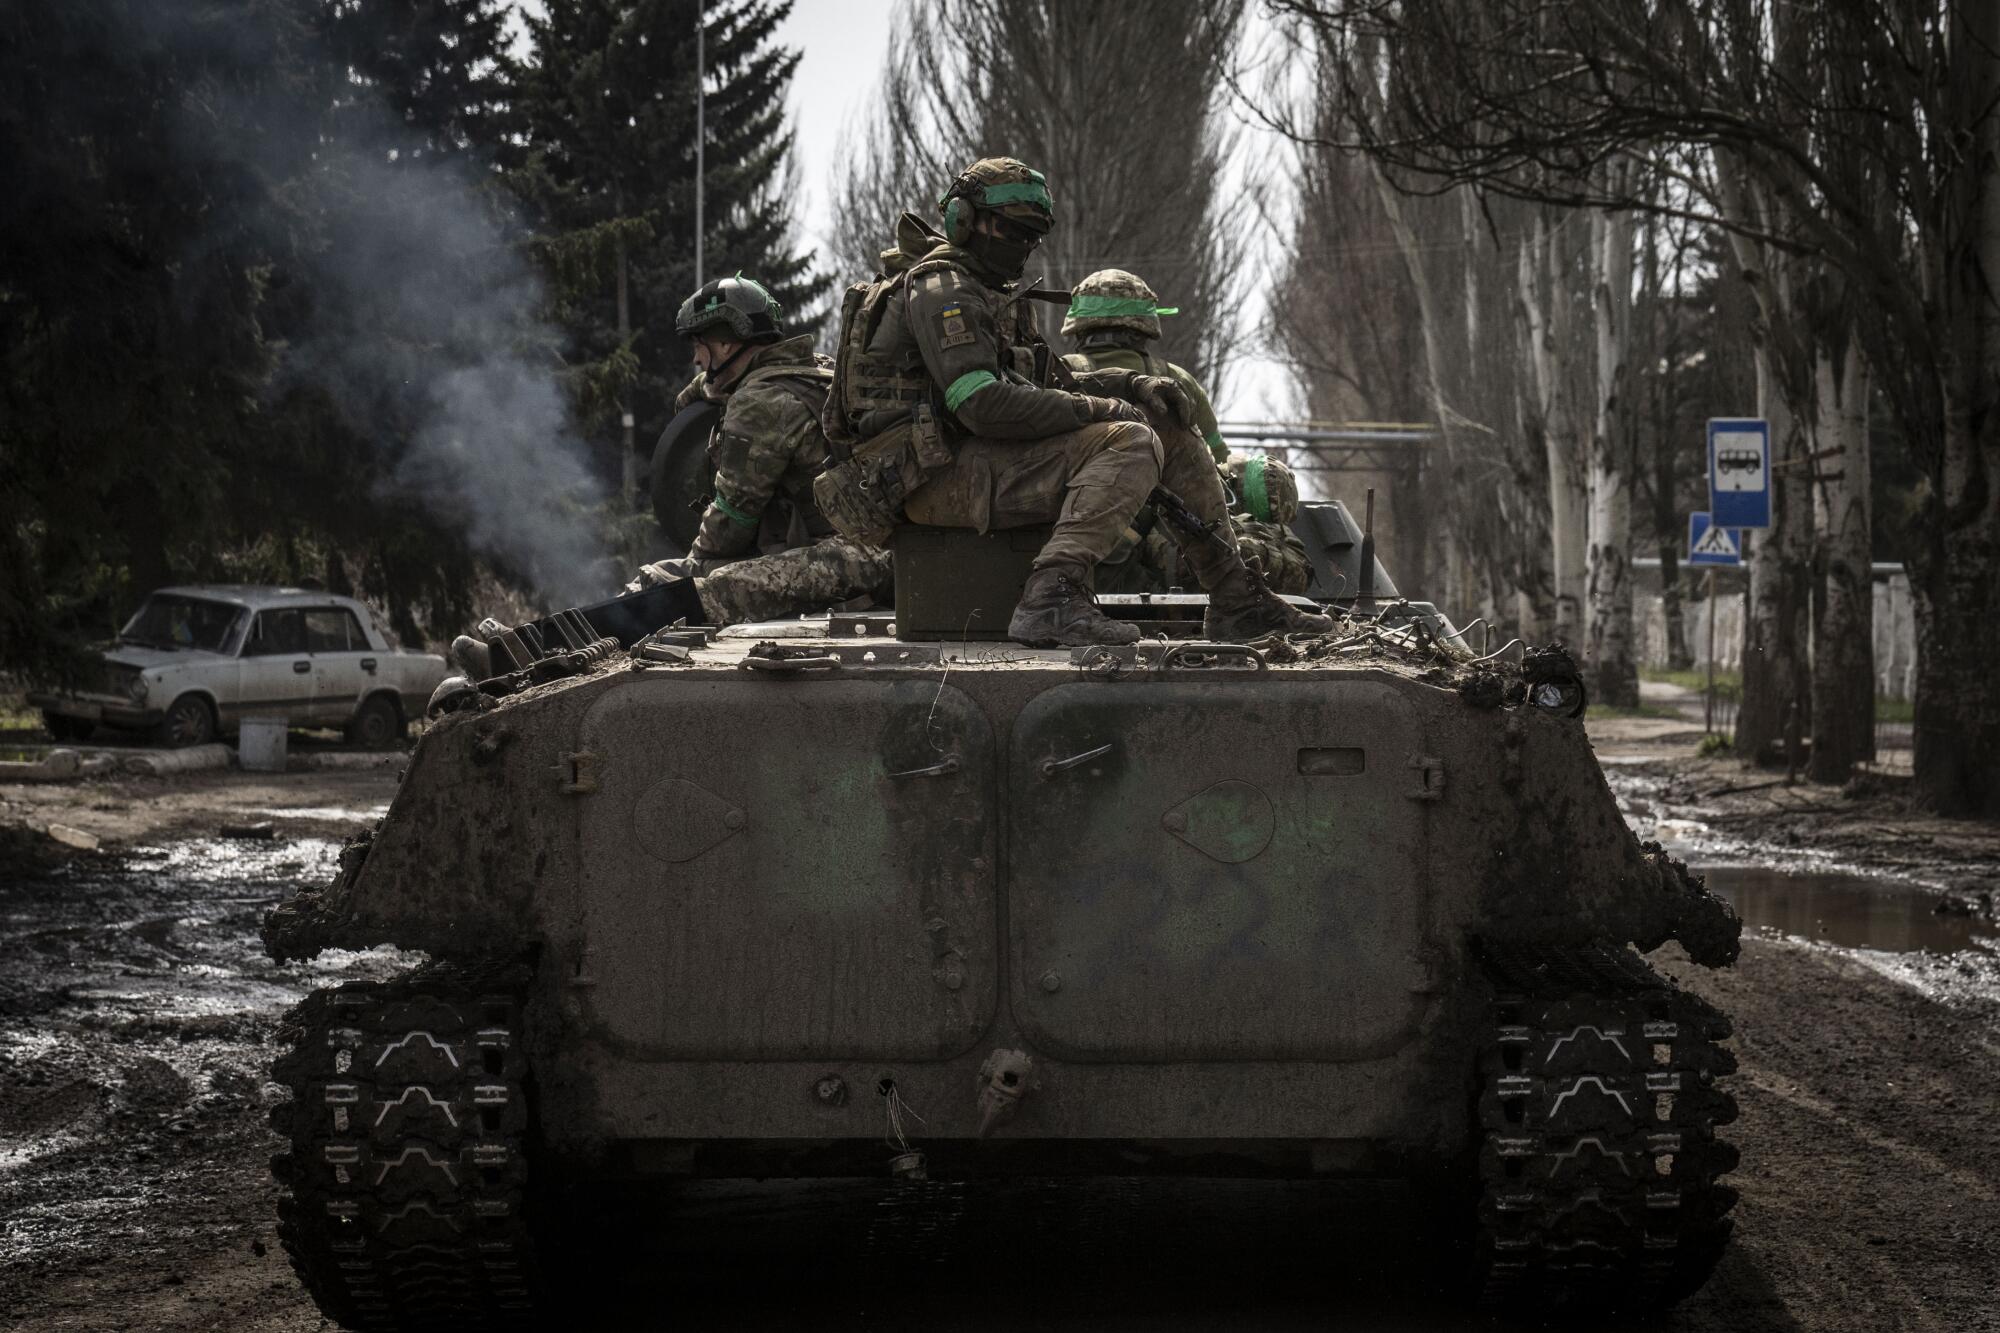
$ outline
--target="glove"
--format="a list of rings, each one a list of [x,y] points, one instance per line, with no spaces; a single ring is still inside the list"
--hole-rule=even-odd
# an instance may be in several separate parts
[[[687,556],[642,565],[632,579],[625,586],[626,592],[637,592],[678,580],[709,573],[723,561]]]
[[[1134,380],[1133,388],[1138,401],[1151,413],[1164,419],[1171,419],[1184,429],[1192,429],[1195,418],[1194,402],[1179,383],[1169,377],[1141,375]]]
[[[1086,395],[1084,399],[1088,409],[1090,422],[1124,421],[1139,424],[1149,424],[1146,412],[1140,407],[1130,402]]]

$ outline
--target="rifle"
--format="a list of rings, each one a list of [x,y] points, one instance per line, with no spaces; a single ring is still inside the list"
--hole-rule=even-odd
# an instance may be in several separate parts
[[[1195,539],[1207,539],[1225,551],[1231,550],[1229,543],[1216,532],[1219,522],[1205,522],[1174,493],[1163,486],[1156,486],[1149,495],[1148,504],[1183,534]]]

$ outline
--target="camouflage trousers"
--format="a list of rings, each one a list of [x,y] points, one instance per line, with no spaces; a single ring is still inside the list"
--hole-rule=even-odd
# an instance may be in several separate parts
[[[1123,421],[1095,423],[1062,434],[1034,440],[1002,440],[974,437],[958,441],[951,464],[933,475],[904,501],[907,520],[926,525],[975,528],[981,532],[1054,522],[1055,531],[1035,561],[1037,567],[1067,563],[1091,566],[1108,554],[1160,476],[1159,444],[1147,426]]]
[[[892,600],[893,565],[890,552],[868,548],[835,535],[812,544],[773,554],[723,563],[694,580],[703,606],[718,625],[747,623],[825,611],[864,594],[885,605]]]
[[[1151,532],[1098,566],[1095,582],[1096,591],[1121,593],[1160,592],[1175,588],[1191,592],[1203,586],[1181,551],[1161,533],[1158,523]],[[1261,573],[1272,592],[1303,595],[1311,581],[1311,568],[1301,539],[1280,525],[1261,522],[1240,514],[1230,514],[1230,525],[1237,552],[1246,564]]]
[[[1039,568],[1067,562],[1092,567],[1114,552],[1154,486],[1165,485],[1205,521],[1218,521],[1226,514],[1227,496],[1210,452],[1198,434],[1157,417],[1150,427],[1125,421],[1096,423],[1041,440],[1013,441],[971,438],[958,443],[952,465],[928,479],[904,504],[910,522],[941,526],[970,526],[985,531],[1054,522],[1056,530],[1034,563]],[[1205,541],[1191,557],[1204,586],[1227,567],[1230,558]]]

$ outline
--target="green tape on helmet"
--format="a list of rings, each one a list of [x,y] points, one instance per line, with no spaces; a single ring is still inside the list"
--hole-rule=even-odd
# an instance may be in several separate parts
[[[1053,212],[1052,198],[1045,184],[1037,180],[984,186],[977,191],[977,202],[988,208],[997,208],[1015,204],[1028,204],[1047,212]]]
[[[1242,499],[1251,516],[1258,521],[1270,521],[1270,509],[1268,489],[1266,479],[1266,459],[1262,456],[1251,456],[1244,461],[1242,483]]]
[[[1073,297],[1067,313],[1069,319],[1165,316],[1180,314],[1178,307],[1159,307],[1152,301],[1136,298],[1090,295],[1078,295]]]

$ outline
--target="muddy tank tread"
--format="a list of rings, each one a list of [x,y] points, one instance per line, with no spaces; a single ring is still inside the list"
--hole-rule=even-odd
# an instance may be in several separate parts
[[[273,1171],[285,1189],[279,1204],[279,1236],[297,1273],[324,1313],[345,1327],[365,1331],[525,1328],[533,1319],[537,1285],[526,1204],[527,1066],[521,1047],[521,1008],[530,972],[513,963],[441,963],[388,982],[353,982],[311,994],[288,1013],[279,1028],[283,1050],[272,1076],[293,1095],[270,1115],[290,1149],[272,1158]]]
[[[1714,1006],[1665,980],[1629,948],[1595,945],[1561,947],[1485,946],[1480,952],[1493,993],[1491,1034],[1479,1058],[1480,1186],[1477,1278],[1484,1305],[1518,1313],[1664,1307],[1700,1287],[1722,1255],[1736,1193],[1717,1179],[1736,1167],[1737,1151],[1715,1133],[1736,1118],[1735,1100],[1714,1081],[1736,1070],[1734,1054],[1718,1044],[1730,1034],[1730,1023]]]

